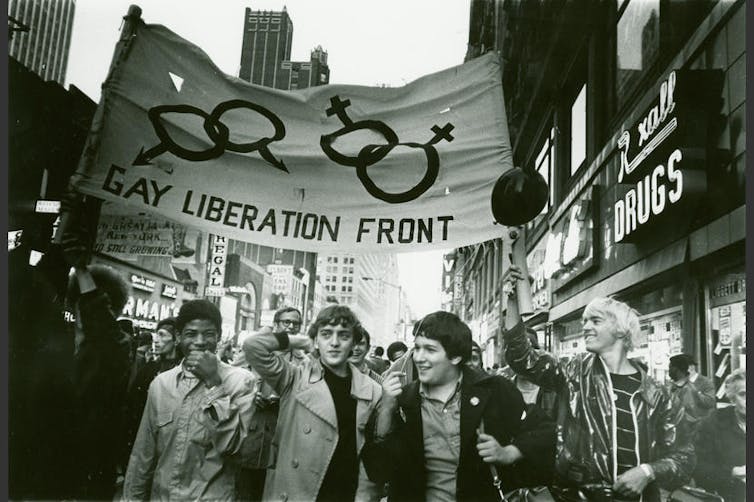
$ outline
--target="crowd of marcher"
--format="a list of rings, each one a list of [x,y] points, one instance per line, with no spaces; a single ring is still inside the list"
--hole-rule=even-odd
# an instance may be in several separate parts
[[[722,496],[726,501],[745,500],[746,371],[736,369],[724,383],[730,406],[717,408],[713,382],[696,372],[694,359],[682,354],[669,359],[669,384],[653,381],[643,364],[627,357],[640,327],[637,312],[618,300],[596,297],[586,307],[582,318],[587,352],[564,361],[542,349],[519,315],[516,287],[508,287],[504,329],[506,368],[489,372],[482,369],[482,349],[472,341],[471,329],[455,314],[439,311],[425,316],[413,326],[413,346],[399,342],[372,352],[370,335],[347,306],[331,305],[321,310],[303,335],[301,313],[290,306],[277,311],[272,324],[247,337],[240,348],[222,344],[222,317],[216,305],[204,298],[185,302],[175,318],[161,320],[149,344],[124,330],[118,318],[129,292],[126,282],[110,267],[87,264],[87,241],[76,205],[67,208],[72,218],[58,251],[49,253],[36,268],[19,262],[11,278],[17,288],[11,298],[10,494],[12,499],[179,500],[404,501],[578,500],[657,501],[682,486],[686,497]],[[510,286],[525,278],[514,265],[505,276]],[[72,327],[63,319],[66,308],[75,314]]]

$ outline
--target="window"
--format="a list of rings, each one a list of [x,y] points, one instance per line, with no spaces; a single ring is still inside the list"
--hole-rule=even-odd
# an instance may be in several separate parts
[[[570,174],[573,175],[582,165],[586,159],[586,91],[587,87],[584,83],[571,106],[570,121],[571,140],[570,145],[571,160],[570,167]]]
[[[631,91],[657,60],[660,54],[660,0],[633,0],[625,3],[618,15],[616,42],[616,79],[615,86],[620,108],[625,103]]]
[[[338,261],[338,257],[333,257],[333,263],[336,263],[337,265]]]
[[[631,100],[644,78],[653,78],[653,70],[660,68],[674,57],[718,0],[690,0],[686,1],[668,0],[618,0],[616,4],[617,12],[615,38],[615,78],[614,87],[618,111]]]

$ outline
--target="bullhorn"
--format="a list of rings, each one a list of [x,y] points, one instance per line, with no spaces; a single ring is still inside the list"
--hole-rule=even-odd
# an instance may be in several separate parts
[[[519,167],[514,167],[501,175],[495,184],[491,197],[491,207],[494,218],[499,223],[506,226],[521,226],[534,219],[542,210],[547,202],[549,193],[547,183],[540,173],[532,170],[525,170]]]

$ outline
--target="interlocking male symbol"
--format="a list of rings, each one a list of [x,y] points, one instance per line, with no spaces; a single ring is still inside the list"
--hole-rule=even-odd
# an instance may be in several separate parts
[[[143,147],[132,165],[149,165],[151,160],[165,152],[169,152],[178,157],[191,161],[203,161],[219,158],[226,150],[241,153],[250,153],[258,150],[261,157],[276,168],[288,172],[283,160],[279,160],[269,151],[269,144],[282,139],[285,135],[285,127],[282,121],[273,113],[267,109],[253,102],[236,99],[221,103],[209,114],[198,108],[187,104],[173,105],[159,105],[152,108],[148,111],[148,117],[161,143],[145,151]],[[188,149],[176,143],[169,135],[161,116],[167,113],[177,113],[198,115],[204,119],[203,128],[214,144],[206,150],[194,150]],[[274,134],[270,137],[264,137],[256,141],[248,143],[237,143],[230,141],[230,130],[220,119],[224,113],[239,108],[252,110],[267,119],[274,126]]]
[[[320,145],[323,151],[330,159],[339,164],[356,168],[356,174],[368,193],[374,197],[392,204],[407,202],[418,198],[433,185],[439,172],[439,157],[434,145],[443,140],[450,142],[455,138],[450,134],[454,127],[450,122],[441,128],[435,124],[430,130],[436,134],[425,145],[414,142],[400,142],[395,132],[383,122],[375,120],[362,120],[354,123],[345,111],[350,105],[350,99],[342,100],[336,95],[330,99],[331,107],[326,110],[327,117],[336,115],[344,126],[333,133],[321,136]],[[392,193],[379,188],[369,175],[368,168],[381,160],[397,146],[402,146],[424,150],[427,161],[427,167],[423,177],[417,184],[404,192]],[[339,152],[332,146],[336,139],[352,132],[365,129],[375,131],[387,140],[385,145],[365,145],[356,156],[348,156]]]

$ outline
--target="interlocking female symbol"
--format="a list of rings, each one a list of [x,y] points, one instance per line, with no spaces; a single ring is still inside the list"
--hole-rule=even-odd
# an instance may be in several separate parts
[[[328,116],[337,115],[344,127],[330,134],[321,136],[320,145],[323,151],[330,159],[339,164],[356,168],[357,176],[369,194],[376,198],[392,204],[407,202],[416,199],[429,189],[435,183],[439,170],[439,157],[434,145],[443,139],[450,143],[455,138],[450,134],[454,127],[450,122],[441,128],[435,124],[431,129],[435,134],[433,138],[424,144],[413,142],[400,142],[395,132],[383,122],[375,120],[363,120],[354,123],[346,113],[346,109],[350,104],[350,100],[341,101],[338,95],[331,98],[331,107],[325,111]],[[402,146],[424,150],[427,161],[427,167],[423,177],[415,186],[403,192],[394,193],[386,192],[376,185],[368,173],[368,168],[379,162],[397,146]],[[374,131],[381,135],[386,140],[387,144],[379,145],[365,145],[355,157],[342,154],[334,149],[332,145],[337,138],[352,132],[365,129]]]

